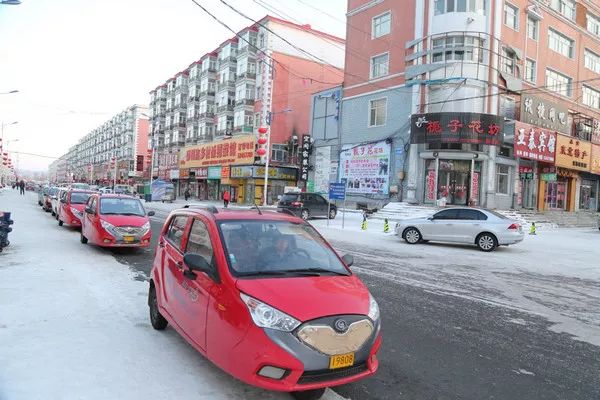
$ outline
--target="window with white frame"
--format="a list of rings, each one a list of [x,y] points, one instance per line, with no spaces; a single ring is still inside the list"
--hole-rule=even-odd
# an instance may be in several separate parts
[[[244,125],[245,110],[239,110],[234,113],[234,127],[240,127],[240,126]]]
[[[536,81],[536,70],[537,64],[534,60],[527,58],[525,64],[525,80],[531,83],[535,83]]]
[[[372,57],[371,60],[371,79],[376,78],[388,75],[389,69],[389,53],[385,53],[380,55]]]
[[[530,16],[528,16],[527,21],[527,34],[528,38],[532,39],[537,41],[539,36],[539,22],[537,19],[533,18]]]
[[[585,67],[595,72],[600,74],[600,56],[587,49],[585,49],[584,56],[584,63]]]
[[[515,30],[519,30],[519,9],[515,6],[506,2],[504,4],[504,24],[509,27]]]
[[[225,115],[223,115],[218,117],[217,130],[221,131],[226,129],[227,127],[227,116]]]
[[[587,16],[587,30],[591,33],[597,36],[600,36],[600,18],[599,18],[592,14],[588,13]]]
[[[374,17],[372,21],[372,38],[378,38],[389,34],[391,30],[391,12],[387,12],[383,14],[375,17]]]
[[[587,106],[592,107],[598,109],[600,108],[600,92],[597,90],[593,89],[589,86],[583,85],[583,97],[582,102]]]
[[[574,41],[557,31],[549,27],[549,48],[560,54],[564,55],[566,57],[573,58],[574,50]]]
[[[479,38],[470,36],[451,36],[431,40],[433,49],[432,56],[432,62],[464,61],[481,62],[483,61],[483,54],[481,50],[484,42]]]
[[[508,195],[509,193],[509,165],[504,165],[498,164],[496,174],[497,181],[496,192],[497,194],[501,194]]]
[[[454,12],[468,12],[477,13],[481,15],[485,15],[486,6],[487,0],[435,0],[434,5],[434,14],[437,15]]]
[[[501,71],[513,75],[517,75],[516,64],[515,53],[511,50],[503,47],[501,58]]]
[[[546,83],[547,89],[568,97],[572,96],[572,78],[562,74],[550,69],[546,69]]]
[[[575,20],[575,1],[571,0],[550,0],[550,7],[564,16],[571,20]]]
[[[387,113],[387,98],[383,98],[377,99],[369,101],[370,108],[369,113],[369,126],[372,127],[381,126],[385,125],[386,121]]]

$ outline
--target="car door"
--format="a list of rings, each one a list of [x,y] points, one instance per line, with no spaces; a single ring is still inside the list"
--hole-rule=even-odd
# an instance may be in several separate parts
[[[328,205],[327,200],[320,195],[316,194],[313,194],[314,202],[315,202],[319,217],[320,216],[327,216],[327,215],[328,209],[327,211]]]
[[[97,214],[97,196],[92,196],[88,201],[84,214],[82,224],[82,232],[85,237],[91,242],[95,242],[96,238],[96,230],[95,226]]]
[[[430,220],[428,224],[424,224],[427,226],[424,235],[428,240],[451,241],[454,241],[452,229],[458,218],[458,214],[457,209],[444,209],[433,215],[432,220]]]
[[[480,211],[475,209],[465,209],[459,209],[459,216],[460,220],[457,224],[456,230],[457,234],[462,238],[461,242],[473,244],[477,235],[482,232],[483,228],[482,226],[487,219],[487,216]]]
[[[69,192],[65,191],[66,192],[63,192],[60,201],[59,199],[58,209],[59,219],[64,218],[63,220],[66,221],[68,220],[65,218],[65,209],[68,205]]]
[[[319,206],[317,203],[315,196],[312,194],[306,194],[306,201],[304,205],[304,207],[308,209],[311,217],[318,216],[320,216]]]
[[[188,294],[184,298],[185,301],[181,304],[181,327],[191,339],[195,343],[202,349],[206,349],[207,321],[207,311],[211,294],[216,284],[213,277],[209,277],[206,273],[200,272],[190,272],[184,264],[184,270],[182,284],[182,289]],[[195,217],[192,222],[186,242],[184,245],[185,253],[200,254],[208,264],[212,266],[213,270],[217,271],[214,249],[207,223],[202,217]]]

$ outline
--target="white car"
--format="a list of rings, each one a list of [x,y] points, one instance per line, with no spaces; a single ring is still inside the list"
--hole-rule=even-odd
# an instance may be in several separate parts
[[[57,192],[51,198],[51,213],[57,220],[58,218],[58,211],[60,203],[60,200],[69,189],[65,187],[60,187],[62,188],[58,188]]]
[[[465,207],[455,207],[444,209],[429,217],[418,218],[402,220],[397,223],[395,230],[408,244],[416,244],[421,242],[434,241],[477,245],[480,250],[488,252],[494,250],[500,245],[509,245],[521,242],[524,238],[523,229],[519,222],[510,219],[496,212],[484,209]]]

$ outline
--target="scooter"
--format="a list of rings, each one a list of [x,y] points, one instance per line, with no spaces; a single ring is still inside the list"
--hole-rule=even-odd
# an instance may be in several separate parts
[[[2,252],[3,248],[9,245],[10,243],[8,239],[8,233],[12,231],[12,229],[10,226],[15,222],[10,218],[11,214],[10,212],[0,212],[0,252]]]

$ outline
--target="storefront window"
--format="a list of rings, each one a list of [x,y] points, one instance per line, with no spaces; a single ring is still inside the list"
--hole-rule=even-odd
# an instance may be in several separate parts
[[[561,176],[558,181],[552,182],[548,182],[546,188],[546,208],[552,210],[564,210],[566,206],[566,195],[567,183]]]
[[[497,183],[496,194],[509,194],[509,165],[497,165],[497,170],[496,174],[497,178]]]
[[[579,208],[582,210],[588,210],[597,211],[597,182],[589,180],[582,180],[580,191],[579,201],[580,203]]]

